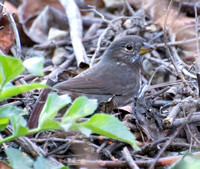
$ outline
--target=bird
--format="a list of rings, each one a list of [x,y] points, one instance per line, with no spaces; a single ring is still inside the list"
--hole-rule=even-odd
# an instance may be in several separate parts
[[[111,98],[113,98],[115,107],[124,106],[129,104],[134,101],[135,97],[137,97],[139,93],[141,85],[141,77],[142,61],[143,55],[152,51],[154,46],[147,44],[143,38],[139,36],[135,35],[128,35],[118,38],[112,42],[104,52],[99,62],[93,66],[94,67],[89,68],[73,78],[67,80],[59,83],[53,87],[58,90],[74,92],[80,96],[83,95],[89,98],[93,98],[97,99],[99,103],[106,102]]]

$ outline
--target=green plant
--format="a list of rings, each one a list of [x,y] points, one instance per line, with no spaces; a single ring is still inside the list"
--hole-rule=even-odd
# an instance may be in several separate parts
[[[12,168],[17,169],[68,169],[68,167],[60,166],[53,164],[49,161],[43,157],[41,156],[37,157],[36,161],[34,161],[29,157],[18,150],[13,148],[9,148],[5,150],[6,154],[8,158],[9,164]]]
[[[116,118],[106,114],[98,113],[93,116],[86,122],[78,123],[76,121],[81,118],[93,114],[97,107],[97,101],[94,99],[89,99],[83,96],[76,99],[74,102],[66,112],[61,121],[61,122],[57,121],[54,119],[58,111],[69,103],[71,102],[70,97],[66,95],[57,96],[57,94],[51,93],[48,97],[44,107],[41,113],[39,118],[38,127],[34,129],[28,129],[26,121],[23,117],[25,112],[15,107],[9,107],[0,109],[0,117],[9,118],[11,122],[13,129],[13,134],[1,140],[0,139],[0,144],[13,140],[18,137],[35,133],[42,131],[54,129],[64,129],[66,132],[70,129],[74,129],[80,131],[84,134],[88,136],[93,132],[94,133],[100,134],[111,138],[120,140],[128,143],[135,148],[139,148],[136,145],[135,138],[131,132]]]
[[[40,88],[50,88],[46,85],[38,83],[34,83],[30,84],[14,86],[10,83],[8,82],[20,74],[24,71],[25,67],[21,61],[20,59],[15,58],[3,55],[0,55],[0,101],[4,100],[11,97],[28,91],[33,89]],[[25,112],[15,107],[11,106],[2,106],[0,109],[0,130],[3,130],[7,125],[9,121],[9,116],[13,116],[14,117],[19,114],[24,114]],[[28,70],[31,69],[33,70],[33,67],[38,71],[33,74],[38,75],[42,75],[42,71],[43,67],[41,65],[43,64],[43,60],[40,58],[32,58],[28,60],[23,61],[27,64],[25,65],[31,65],[27,63],[31,62],[33,64],[32,65],[28,67],[26,67]],[[37,62],[33,62],[33,60],[37,60]]]
[[[200,159],[199,157],[195,157],[194,155],[190,153],[186,153],[172,168],[173,169],[199,169],[200,167]]]
[[[30,130],[27,126],[27,123],[23,116],[26,112],[16,107],[12,106],[4,106],[0,108],[0,129],[3,130],[7,125],[10,119],[11,124],[13,128],[13,134],[10,136],[0,140],[0,144],[10,141],[18,137],[31,134],[42,131],[53,129],[63,129],[66,131],[73,129],[78,130],[88,136],[93,132],[99,134],[126,142],[133,146],[134,148],[138,148],[136,145],[135,138],[131,132],[117,119],[109,115],[101,113],[96,114],[90,118],[87,122],[79,123],[75,122],[81,118],[93,114],[97,107],[97,101],[92,99],[88,99],[85,97],[81,97],[75,100],[74,102],[64,115],[61,122],[54,120],[56,115],[59,110],[71,102],[71,99],[66,95],[59,96],[55,94],[51,93],[48,97],[39,118],[38,127]],[[47,88],[48,86],[38,83],[34,83],[26,85],[4,87],[8,84],[8,82],[24,71],[24,67],[22,63],[19,59],[1,55],[0,58],[0,101],[10,97],[39,87],[43,87]],[[40,61],[35,61],[38,58],[33,58],[35,62],[31,61],[36,64],[28,64],[28,61],[24,61],[27,63],[24,65],[29,65],[28,69],[33,73],[34,72],[34,66],[37,69],[42,69]],[[36,72],[41,75],[41,70]],[[31,69],[30,65],[33,66]]]
[[[77,123],[77,120],[83,117],[85,117],[93,114],[97,107],[97,100],[93,99],[89,99],[83,96],[76,99],[66,112],[63,117],[61,121],[56,121],[55,118],[59,110],[71,102],[71,98],[67,95],[58,95],[54,93],[50,93],[48,97],[40,115],[37,128],[31,129],[27,128],[27,122],[23,116],[28,113],[21,109],[14,106],[4,106],[0,107],[0,131],[4,130],[8,126],[9,120],[13,130],[13,134],[7,137],[0,140],[0,145],[6,142],[11,141],[19,137],[35,133],[42,131],[61,129],[67,130],[72,129],[77,130],[88,136],[92,133],[96,133],[102,135],[115,139],[123,141],[130,144],[133,148],[138,149],[135,139],[134,135],[116,118],[106,114],[98,113],[92,116],[87,122]],[[48,88],[48,86],[38,83],[34,83],[25,85],[15,86],[9,85],[9,81],[11,80],[24,71],[24,67],[22,63],[19,59],[14,58],[0,55],[0,101],[24,92],[37,88]],[[20,154],[14,150],[8,150],[7,155],[10,151],[14,151],[14,154]],[[30,165],[35,165],[29,158]],[[11,156],[14,158],[11,160],[17,160],[16,156]],[[34,70],[32,67],[31,69],[32,73]],[[11,162],[14,163],[18,163],[15,161]],[[40,62],[37,62],[36,66]],[[41,64],[39,66],[41,69]],[[12,153],[8,155],[10,156]]]
[[[19,59],[3,55],[0,55],[0,101],[4,100],[11,97],[37,88],[50,88],[46,85],[38,83],[34,83],[30,84],[14,86],[10,83],[8,82],[20,74],[24,71],[25,67],[21,61]],[[42,74],[41,74],[42,68],[41,66],[42,62],[41,58],[31,58],[31,59],[23,61],[27,64],[24,65],[31,65],[27,63],[34,61],[32,60],[37,60],[39,61],[34,63],[30,66],[32,67],[27,67],[28,70],[32,69],[30,71],[36,75],[44,75]],[[33,72],[33,70],[34,69],[37,71]]]

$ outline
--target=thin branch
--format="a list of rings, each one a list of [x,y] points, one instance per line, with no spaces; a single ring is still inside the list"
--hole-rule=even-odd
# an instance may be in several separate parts
[[[118,18],[111,20],[113,21],[110,21],[108,26],[100,36],[98,39],[97,43],[97,47],[94,54],[93,55],[90,62],[90,66],[91,68],[94,64],[95,58],[97,57],[101,47],[101,43],[103,39],[106,35],[111,28],[112,30],[113,22],[114,22],[123,18],[125,18],[123,16]]]
[[[2,17],[3,6],[1,4],[0,9],[0,20]],[[5,0],[0,0],[0,3],[3,4],[4,4]]]
[[[109,24],[110,21],[106,19],[104,15],[97,11],[95,6],[89,5],[87,6],[91,8],[89,9],[85,9],[81,11],[92,11],[96,14],[101,17],[101,18],[105,23]]]
[[[159,64],[162,64],[165,68],[166,66],[167,71],[168,69],[171,70],[171,71],[175,77],[176,75],[173,71],[175,70],[174,66],[169,63],[157,58],[154,58],[148,55],[145,55],[145,58],[151,61],[155,62]],[[185,73],[183,74],[191,78],[196,79],[196,76],[191,73],[181,65],[178,65],[179,69],[183,71],[181,72]]]
[[[194,2],[195,19],[195,28],[196,42],[197,52],[197,56],[195,64],[195,68],[197,77],[197,81],[199,90],[198,96],[200,96],[200,51],[199,46],[200,48],[198,37],[198,18],[197,13],[196,0]]]
[[[173,142],[175,138],[180,132],[183,127],[184,127],[185,123],[184,123],[180,125],[173,134],[168,141],[167,140],[163,147],[159,152],[156,157],[156,158],[151,164],[149,168],[150,169],[154,169],[156,164],[160,157],[171,143]],[[189,119],[192,115],[192,114],[191,112],[189,115]]]
[[[126,0],[125,1],[126,5],[128,9],[128,10],[131,14],[133,17],[135,14],[135,13],[133,9],[130,5],[128,1]]]
[[[173,0],[171,0],[167,10],[166,16],[163,29],[164,33],[164,41],[166,50],[169,55],[171,59],[172,64],[174,67],[179,77],[183,82],[184,85],[187,89],[191,95],[195,96],[195,94],[190,87],[186,81],[184,76],[183,75],[181,71],[180,72],[177,66],[177,63],[175,62],[175,58],[173,57],[169,48],[167,45],[167,29],[166,31],[167,20],[169,15]]]
[[[83,31],[81,15],[79,10],[74,0],[59,0],[59,1],[63,6],[65,8],[66,12],[69,22],[70,30],[70,34],[74,51],[76,58],[78,67],[79,66],[83,63],[88,63],[88,60],[85,49],[82,43],[82,35]]]
[[[123,147],[125,148],[122,150],[122,153],[126,161],[131,169],[139,169],[139,168],[133,159],[127,147]]]
[[[193,41],[200,40],[200,37],[197,38],[194,38],[186,40],[179,41],[173,42],[169,42],[165,44],[166,43],[155,44],[155,48],[161,48],[167,46],[176,46],[185,44],[195,42]]]

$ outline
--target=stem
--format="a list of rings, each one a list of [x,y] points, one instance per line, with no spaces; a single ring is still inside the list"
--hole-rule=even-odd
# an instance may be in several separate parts
[[[42,131],[44,131],[44,130],[37,128],[33,129],[32,129],[27,132],[28,133],[18,134],[14,134],[5,138],[1,140],[0,141],[0,145],[7,142],[11,141],[19,137],[32,134]]]

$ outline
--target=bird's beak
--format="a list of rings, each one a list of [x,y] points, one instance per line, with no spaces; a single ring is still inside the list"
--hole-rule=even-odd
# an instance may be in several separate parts
[[[142,55],[150,52],[154,49],[154,47],[145,43],[144,43],[142,47],[140,48],[139,53],[140,54]]]

